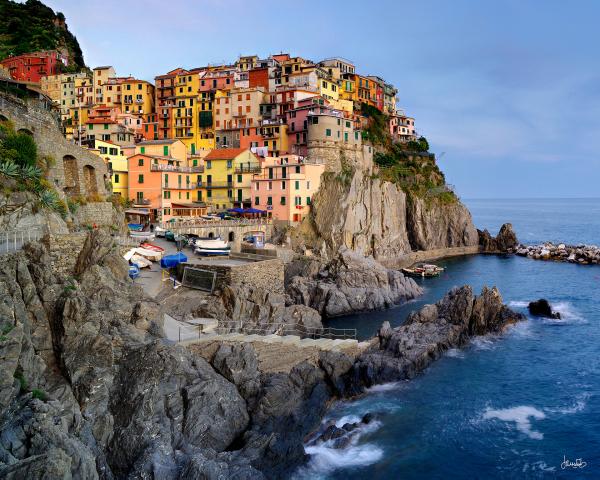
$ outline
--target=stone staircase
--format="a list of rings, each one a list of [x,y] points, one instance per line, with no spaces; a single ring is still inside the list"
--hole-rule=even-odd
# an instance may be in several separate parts
[[[359,353],[369,346],[368,342],[361,342],[351,339],[330,339],[324,338],[314,339],[304,338],[294,335],[265,335],[234,333],[226,334],[204,334],[194,339],[184,340],[179,343],[205,359],[210,360],[221,344],[250,343],[256,351],[261,372],[288,372],[296,365],[305,361],[317,365],[320,352],[325,351],[337,351],[355,358]]]

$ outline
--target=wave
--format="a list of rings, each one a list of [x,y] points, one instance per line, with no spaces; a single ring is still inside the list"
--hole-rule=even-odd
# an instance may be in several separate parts
[[[530,302],[522,301],[510,301],[508,304],[509,307],[514,308],[527,308],[529,303]]]
[[[366,434],[374,432],[381,427],[382,423],[378,421],[373,421],[368,424],[364,424],[351,432],[352,436],[349,445],[344,448],[333,448],[334,441],[329,441],[316,445],[305,446],[305,451],[310,457],[309,462],[295,473],[292,478],[298,480],[322,478],[333,471],[338,469],[371,465],[380,461],[383,456],[383,449],[371,443],[359,444],[359,439]],[[361,417],[354,415],[345,415],[334,422],[339,429],[346,423],[361,422]]]
[[[383,384],[377,385],[375,385],[371,387],[366,389],[367,394],[368,393],[378,393],[391,391],[396,390],[400,388],[404,382],[392,382]]]
[[[555,408],[545,408],[544,410],[550,413],[555,413],[567,415],[577,413],[585,409],[587,405],[587,401],[591,396],[591,394],[587,392],[579,394],[575,397],[575,401],[570,405],[565,407]]]
[[[485,335],[481,336],[474,337],[471,341],[471,345],[477,350],[491,350],[495,348],[494,336],[490,335]]]
[[[453,358],[465,358],[465,353],[463,350],[456,348],[452,348],[447,350],[444,354],[445,356]]]
[[[484,420],[497,419],[506,422],[514,422],[517,429],[528,436],[533,439],[539,440],[543,440],[543,434],[532,429],[530,418],[538,420],[542,420],[546,418],[545,413],[531,406],[519,406],[505,409],[486,409],[483,415]]]

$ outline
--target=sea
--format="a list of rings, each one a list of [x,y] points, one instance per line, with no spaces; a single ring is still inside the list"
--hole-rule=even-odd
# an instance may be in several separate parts
[[[323,422],[335,421],[338,425],[359,420],[366,412],[375,413],[377,420],[362,429],[346,449],[334,449],[325,445],[305,447],[311,460],[293,475],[298,479],[522,479],[554,478],[575,479],[600,479],[600,267],[538,261],[507,255],[481,256],[458,257],[437,262],[447,270],[438,278],[417,280],[425,289],[425,294],[417,300],[393,309],[332,319],[327,324],[338,327],[357,328],[360,338],[370,338],[385,319],[395,326],[401,325],[409,313],[441,298],[451,287],[469,284],[478,293],[484,285],[498,287],[506,304],[527,315],[527,320],[509,328],[505,334],[476,337],[467,348],[450,350],[414,380],[376,386],[357,400],[334,403]],[[521,242],[531,244],[548,241],[600,245],[600,199],[535,199],[487,200],[464,200],[478,228],[486,228],[495,235],[503,223],[511,222]],[[545,297],[561,315],[561,320],[535,318],[527,314],[527,302]]]

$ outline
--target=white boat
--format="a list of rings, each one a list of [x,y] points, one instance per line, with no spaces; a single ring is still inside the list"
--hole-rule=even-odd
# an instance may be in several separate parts
[[[198,247],[193,251],[197,254],[203,256],[227,256],[231,253],[229,248],[225,249],[206,249]]]
[[[134,248],[135,252],[134,253],[142,256],[152,261],[160,261],[163,255],[163,253],[158,251],[142,248]]]
[[[152,266],[152,262],[142,256],[137,254],[133,254],[129,260],[131,264],[137,265],[140,269],[148,267],[148,268]]]
[[[195,246],[199,249],[208,250],[230,250],[229,243],[221,239],[197,239],[195,242]]]
[[[151,232],[140,232],[130,231],[129,235],[130,235],[131,238],[142,241],[151,241],[155,239],[155,235]]]
[[[158,226],[156,226],[154,230],[156,237],[165,237],[165,234],[167,230],[162,228]]]

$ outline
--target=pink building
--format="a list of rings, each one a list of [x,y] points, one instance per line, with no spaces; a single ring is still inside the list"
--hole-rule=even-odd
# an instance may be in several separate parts
[[[262,210],[266,210],[269,218],[287,224],[294,224],[300,222],[309,213],[313,195],[319,188],[322,174],[326,168],[323,162],[309,161],[302,157],[295,155],[287,155],[279,157],[267,157],[261,162],[262,172],[253,176],[252,180],[251,191],[253,207]]]

